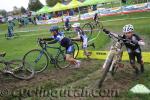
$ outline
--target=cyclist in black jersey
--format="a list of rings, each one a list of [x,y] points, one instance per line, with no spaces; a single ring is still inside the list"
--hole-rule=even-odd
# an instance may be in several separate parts
[[[137,74],[139,73],[139,69],[136,67],[135,62],[135,58],[137,58],[137,61],[140,65],[140,69],[142,74],[144,71],[144,64],[142,59],[142,55],[141,52],[142,52],[140,47],[141,45],[145,45],[144,41],[136,34],[134,33],[134,29],[133,25],[129,24],[127,26],[126,24],[123,28],[123,34],[124,32],[123,38],[125,39],[132,40],[130,41],[136,45],[132,45],[126,42],[125,43],[126,49],[127,47],[127,53],[128,51],[131,66],[135,69],[135,73]]]

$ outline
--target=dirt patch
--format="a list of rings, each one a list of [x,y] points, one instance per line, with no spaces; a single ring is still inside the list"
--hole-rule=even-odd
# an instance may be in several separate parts
[[[86,74],[91,73],[96,70],[98,69],[99,65],[98,60],[94,61],[96,60],[84,60],[81,65],[82,67],[78,69],[75,69],[71,67],[63,69],[56,69],[48,70],[42,73],[35,75],[36,76],[32,79],[27,81],[26,80],[22,80],[14,79],[13,77],[9,76],[0,75],[1,76],[0,79],[0,89],[6,89],[10,90],[22,88],[32,88],[40,86],[42,86],[46,88],[47,86],[51,85],[53,85],[48,88],[50,88],[62,86],[62,85],[67,84],[70,82],[76,81],[77,80],[83,77],[86,77]],[[95,67],[96,66],[98,67]],[[92,70],[89,70],[90,69]]]

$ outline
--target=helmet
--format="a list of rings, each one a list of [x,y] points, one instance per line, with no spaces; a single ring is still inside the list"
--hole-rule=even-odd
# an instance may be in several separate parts
[[[50,31],[58,31],[59,29],[59,27],[57,26],[51,26],[50,29]]]
[[[133,25],[129,24],[128,24],[123,27],[123,31],[124,33],[133,32],[134,30],[134,29]]]
[[[71,26],[75,28],[77,27],[80,27],[80,23],[75,23]]]

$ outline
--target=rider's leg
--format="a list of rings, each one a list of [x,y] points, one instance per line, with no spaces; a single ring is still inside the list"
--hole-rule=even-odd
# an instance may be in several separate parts
[[[75,59],[74,59],[73,55],[74,51],[74,46],[72,45],[67,48],[66,49],[66,62],[67,60],[70,64],[75,65],[77,65],[78,68],[80,65],[80,61]]]
[[[135,62],[135,55],[132,51],[132,53],[129,53],[129,55],[130,63],[132,67],[135,71],[135,74],[138,75],[139,73],[139,69],[136,67]]]
[[[140,53],[136,53],[137,61],[140,65],[141,74],[142,73],[144,72],[144,61],[143,63],[141,52]]]
[[[88,51],[87,52],[88,43],[88,39],[86,38],[83,39],[82,47],[84,51],[84,56],[85,54],[88,58],[90,55]]]
[[[71,64],[76,65],[77,63],[76,59],[74,59],[72,55],[68,54],[66,54],[66,61],[67,61]]]

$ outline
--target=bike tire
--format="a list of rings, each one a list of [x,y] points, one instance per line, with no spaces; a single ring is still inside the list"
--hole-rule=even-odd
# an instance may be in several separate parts
[[[23,61],[28,63],[31,64],[31,65],[35,71],[35,73],[40,73],[44,71],[47,67],[49,63],[49,58],[46,52],[41,50],[42,49],[34,49],[30,51],[25,54],[23,58]]]
[[[11,67],[11,71],[12,71],[11,75],[16,78],[18,79],[25,80],[29,80],[33,78],[34,76],[34,70],[31,65],[27,63],[22,61],[23,60],[11,60],[9,65],[11,65],[8,67]],[[30,68],[30,72],[29,70]]]
[[[82,29],[84,33],[86,33],[87,36],[89,40],[91,39],[93,31],[92,25],[89,23],[87,23],[83,25]]]
[[[113,60],[114,55],[112,55],[108,58],[111,60],[107,60],[105,68],[102,70],[102,76],[99,82],[99,88],[101,88],[104,81],[106,77],[108,72],[109,72],[110,67]]]

